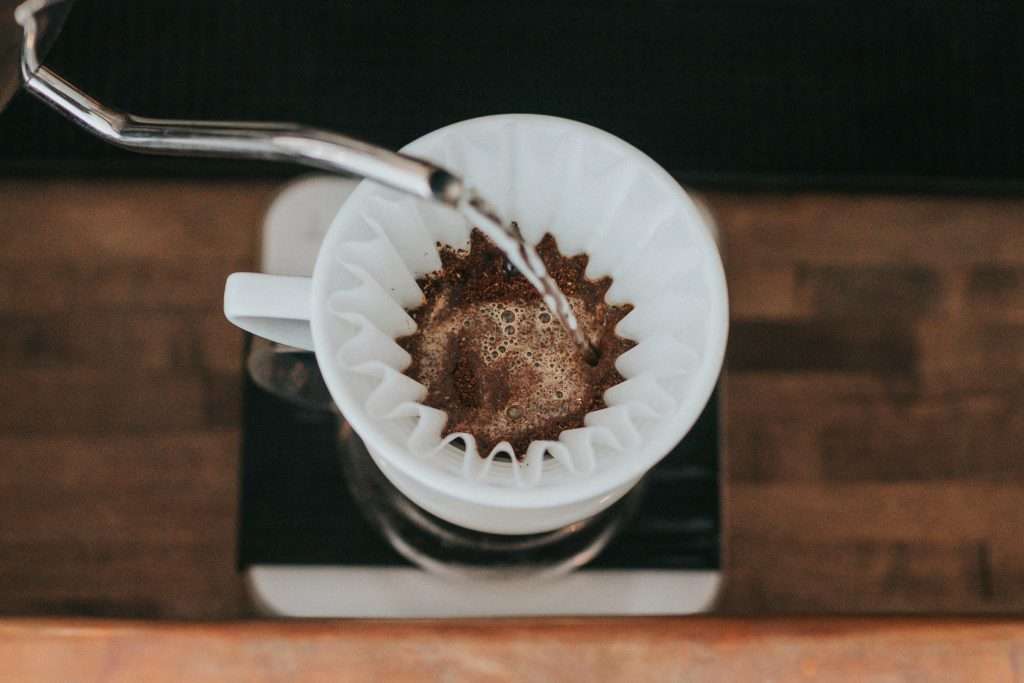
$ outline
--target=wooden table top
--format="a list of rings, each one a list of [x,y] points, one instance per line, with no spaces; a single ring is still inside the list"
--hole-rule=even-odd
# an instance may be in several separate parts
[[[732,326],[725,391],[724,524],[726,588],[719,609],[725,613],[1019,613],[1024,607],[1024,457],[1024,199],[814,194],[713,194],[708,198],[722,229],[732,308]],[[0,327],[0,614],[195,619],[242,618],[252,614],[234,566],[238,475],[241,335],[222,318],[221,297],[226,274],[255,267],[260,217],[277,185],[269,182],[0,180]],[[601,635],[638,662],[646,648],[672,647],[662,639],[646,645],[629,634],[696,633],[709,622],[680,621],[610,626],[507,626],[512,638],[474,636],[476,626],[424,628],[413,641],[443,647],[445,633],[460,633],[479,647],[537,648],[554,662],[565,650],[530,638],[530,633]],[[590,643],[587,656],[602,663],[601,647]],[[377,634],[407,626],[373,626]]]
[[[1024,680],[1024,624],[993,621],[852,620],[848,619],[731,620],[718,618],[681,618],[675,619],[416,622],[253,622],[214,624],[62,621],[0,621],[0,680],[31,681],[177,682],[366,681],[701,681],[941,681],[945,683],[994,683]]]

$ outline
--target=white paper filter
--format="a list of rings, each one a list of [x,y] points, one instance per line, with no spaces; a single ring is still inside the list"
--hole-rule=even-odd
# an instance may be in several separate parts
[[[407,311],[423,301],[416,279],[441,267],[436,242],[466,249],[471,227],[456,213],[364,182],[335,219],[339,238],[328,257],[337,260],[330,270],[325,331],[330,344],[341,385],[365,407],[366,425],[354,420],[358,432],[371,428],[404,451],[403,457],[423,459],[449,475],[499,487],[549,487],[587,476],[637,454],[696,388],[688,380],[702,363],[709,337],[709,277],[698,234],[705,229],[691,203],[679,201],[678,187],[666,188],[667,179],[634,162],[614,141],[566,132],[551,134],[549,125],[526,118],[497,125],[487,120],[432,135],[406,150],[459,172],[534,242],[550,231],[564,254],[589,254],[588,277],[612,276],[614,282],[606,297],[610,304],[632,303],[634,310],[618,324],[617,333],[638,343],[618,359],[616,367],[626,380],[605,393],[607,408],[587,414],[584,427],[563,432],[557,441],[533,441],[522,460],[494,460],[500,451],[515,456],[507,443],[480,457],[473,434],[444,434],[447,414],[422,404],[427,389],[403,374],[411,359],[393,340],[416,331]],[[466,441],[465,451],[449,444],[458,437]]]

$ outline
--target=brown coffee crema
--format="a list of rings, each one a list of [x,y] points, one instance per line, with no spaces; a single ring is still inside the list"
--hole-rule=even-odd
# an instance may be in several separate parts
[[[604,407],[604,390],[624,381],[613,365],[618,357],[636,343],[615,335],[614,327],[633,307],[608,305],[603,299],[613,280],[607,277],[594,281],[584,277],[588,256],[562,257],[550,233],[536,247],[548,270],[571,303],[582,328],[601,354],[595,366],[587,365],[573,341],[545,307],[537,291],[508,262],[500,250],[479,230],[472,231],[469,251],[438,245],[443,268],[417,281],[424,294],[424,304],[409,312],[417,325],[416,333],[396,340],[413,358],[405,373],[428,388],[424,404],[447,412],[446,434],[465,432],[475,435],[481,456],[487,456],[500,441],[508,441],[520,458],[533,440],[556,440],[562,431],[583,426],[584,414]]]

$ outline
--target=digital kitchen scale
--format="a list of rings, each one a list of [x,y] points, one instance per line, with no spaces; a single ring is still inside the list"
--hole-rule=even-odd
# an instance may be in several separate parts
[[[717,390],[685,439],[645,476],[641,486],[608,511],[609,524],[595,518],[594,533],[609,536],[609,543],[580,541],[599,553],[582,568],[561,576],[445,572],[445,557],[454,562],[466,553],[459,539],[441,530],[432,542],[438,571],[426,571],[410,561],[407,547],[386,539],[377,504],[387,499],[407,508],[430,530],[443,523],[412,505],[376,471],[336,411],[272,394],[245,373],[239,560],[255,605],[269,615],[301,617],[454,617],[461,616],[685,614],[708,610],[720,586],[719,451],[719,403]],[[295,180],[274,199],[265,219],[262,248],[262,270],[274,274],[309,275],[323,236],[336,211],[356,183],[345,179],[318,176]],[[584,535],[588,521],[562,531],[562,535]],[[311,355],[308,367],[297,366],[302,372],[317,372]],[[247,354],[261,340],[248,339]],[[583,550],[574,561],[591,559]],[[351,492],[366,493],[359,501]]]

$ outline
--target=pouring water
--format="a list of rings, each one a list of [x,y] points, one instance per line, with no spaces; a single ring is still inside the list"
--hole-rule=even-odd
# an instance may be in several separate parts
[[[485,233],[504,254],[509,261],[541,295],[543,302],[570,335],[587,363],[593,365],[597,363],[598,353],[581,328],[570,303],[555,281],[550,275],[535,248],[525,240],[516,223],[507,223],[498,214],[494,207],[471,188],[463,192],[456,205],[456,209],[473,225]]]

